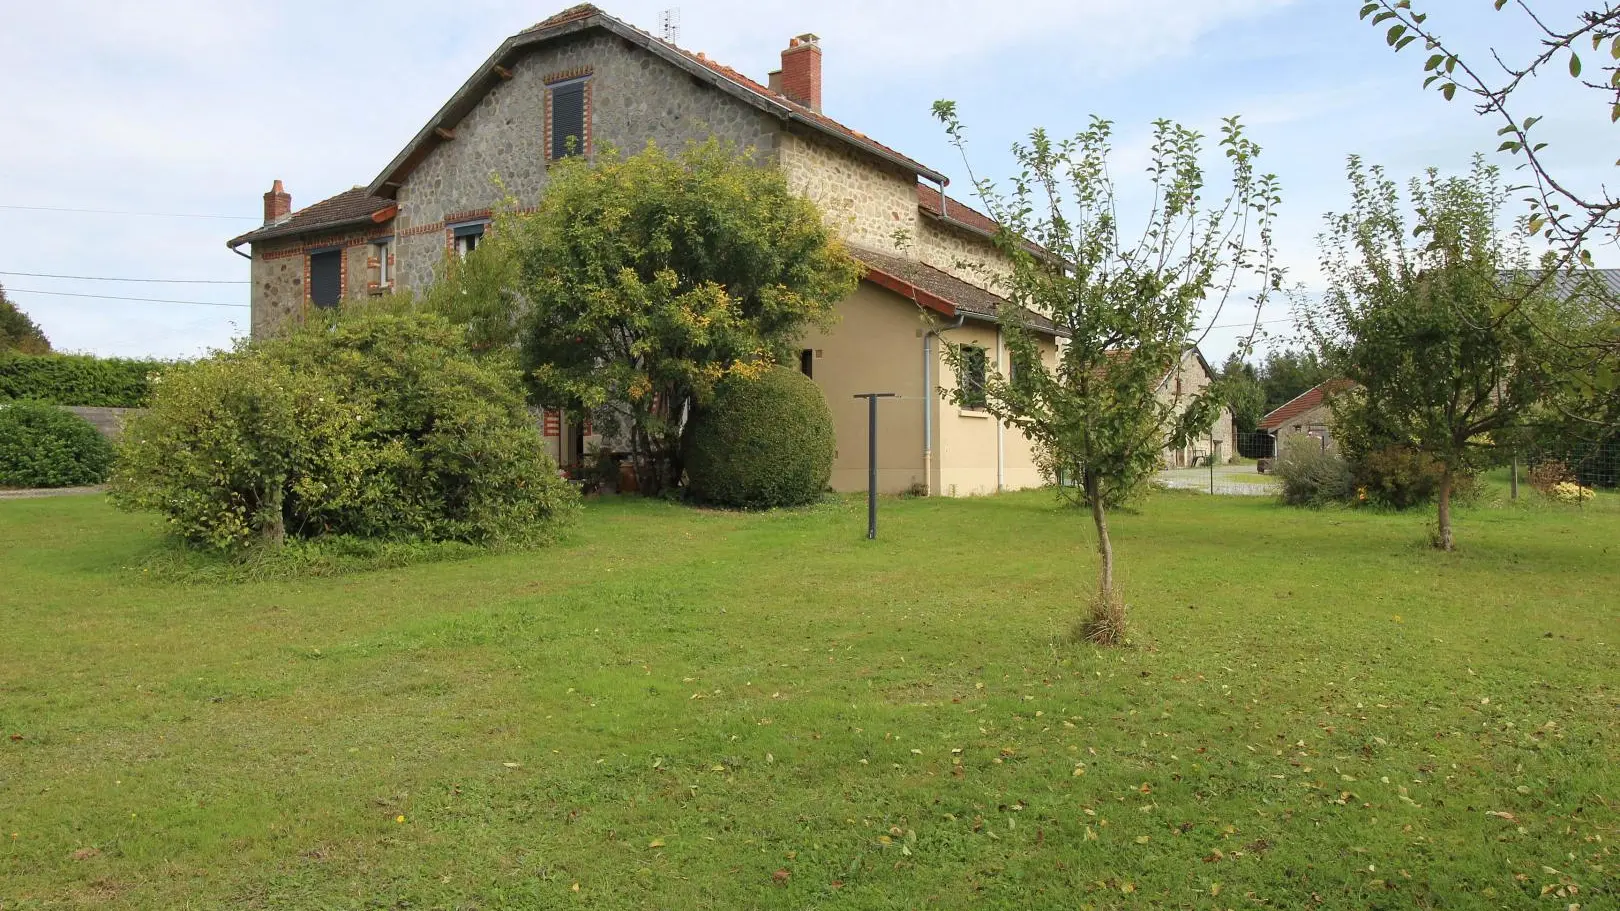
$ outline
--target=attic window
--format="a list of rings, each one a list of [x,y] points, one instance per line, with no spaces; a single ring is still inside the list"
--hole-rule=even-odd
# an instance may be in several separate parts
[[[553,161],[575,155],[588,155],[590,151],[589,132],[589,93],[590,79],[585,77],[552,84],[547,87],[548,112],[546,146],[548,160]]]

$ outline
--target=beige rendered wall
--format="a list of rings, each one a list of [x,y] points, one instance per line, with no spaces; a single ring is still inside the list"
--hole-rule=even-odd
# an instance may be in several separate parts
[[[899,396],[879,402],[879,492],[899,494],[923,482],[923,410],[928,404],[923,391],[922,333],[925,327],[922,312],[913,302],[863,281],[855,293],[836,306],[839,321],[827,331],[813,331],[801,344],[815,351],[812,376],[825,395],[833,415],[838,447],[831,483],[837,491],[865,491],[868,481],[868,403],[852,397],[859,392],[895,392]]]
[[[999,490],[1015,490],[1040,486],[1044,483],[1036,467],[1033,446],[1017,429],[1002,427],[989,413],[964,409],[949,401],[940,401],[936,428],[935,493],[947,496],[965,496],[995,493]],[[941,333],[945,345],[978,345],[986,350],[990,365],[1005,375],[1009,355],[1000,344],[998,328],[992,324],[970,321],[961,328]],[[956,377],[937,346],[939,385],[948,390],[957,388]],[[1043,358],[1048,369],[1055,367],[1056,346],[1044,345]]]

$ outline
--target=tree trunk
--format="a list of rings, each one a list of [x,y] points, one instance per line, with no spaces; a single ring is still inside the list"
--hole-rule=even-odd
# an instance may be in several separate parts
[[[277,483],[266,492],[261,509],[260,527],[261,543],[268,549],[273,550],[278,549],[283,545],[285,537],[284,499],[282,484]]]
[[[1448,552],[1454,550],[1454,545],[1451,516],[1451,500],[1453,484],[1453,473],[1449,464],[1443,470],[1440,486],[1438,508],[1438,530],[1436,544],[1437,548]]]
[[[1088,473],[1084,482],[1098,539],[1098,552],[1100,557],[1099,592],[1104,598],[1113,595],[1113,555],[1106,514],[1100,491],[1100,486],[1096,478]]]

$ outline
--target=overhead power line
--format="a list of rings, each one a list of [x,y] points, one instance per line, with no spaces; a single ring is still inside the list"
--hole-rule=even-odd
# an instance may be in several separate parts
[[[147,283],[178,284],[252,284],[246,280],[175,279],[133,278],[103,277],[11,271],[0,270],[0,275],[35,277],[89,281]]]
[[[240,215],[157,212],[43,206],[32,206],[0,204],[0,210],[8,210],[112,215],[179,218],[237,220],[255,220],[258,216]]]
[[[35,294],[66,297],[127,301],[234,308],[249,308],[250,304],[242,304],[133,297],[25,289],[7,288],[7,294]]]

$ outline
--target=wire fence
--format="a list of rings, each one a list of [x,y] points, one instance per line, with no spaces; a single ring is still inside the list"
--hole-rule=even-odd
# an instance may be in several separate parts
[[[1222,458],[1223,448],[1212,444],[1198,450],[1189,467],[1166,468],[1158,474],[1158,482],[1169,489],[1196,490],[1213,494],[1245,496],[1271,496],[1277,494],[1279,482],[1269,471],[1275,441],[1268,433],[1236,433],[1236,458]]]

